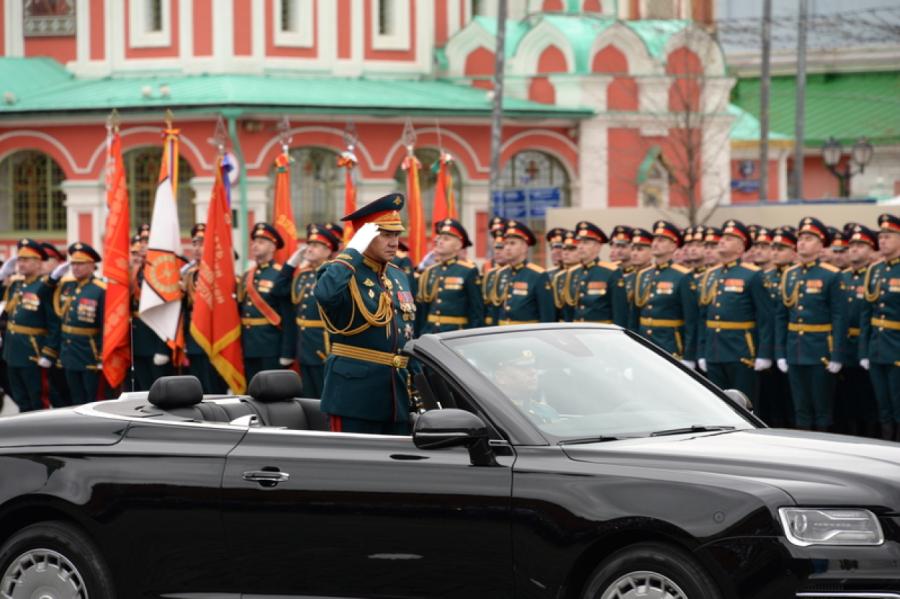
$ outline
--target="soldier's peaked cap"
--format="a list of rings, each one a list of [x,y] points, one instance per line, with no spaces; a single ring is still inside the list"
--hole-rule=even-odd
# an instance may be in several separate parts
[[[818,219],[814,217],[809,216],[803,218],[800,222],[797,231],[798,236],[803,233],[808,233],[819,237],[825,247],[829,246],[831,242],[831,235],[827,227]]]
[[[21,258],[36,258],[42,260],[42,261],[47,259],[47,254],[42,244],[33,239],[27,238],[23,238],[17,242],[17,255]]]
[[[69,260],[73,263],[92,263],[101,262],[101,255],[89,245],[82,242],[75,242],[68,247]]]
[[[320,243],[331,249],[331,251],[337,251],[341,241],[335,233],[324,225],[311,224],[307,228],[307,243]]]
[[[251,235],[251,239],[255,239],[260,238],[267,239],[275,244],[277,249],[283,248],[285,244],[283,239],[276,229],[268,223],[262,222],[255,224]]]
[[[354,230],[359,230],[363,225],[371,222],[376,224],[381,229],[386,231],[401,232],[405,231],[401,218],[400,212],[404,205],[404,196],[399,193],[392,193],[382,197],[343,217],[341,221],[352,223]]]
[[[522,239],[530,246],[534,246],[537,240],[533,232],[525,224],[515,220],[509,220],[504,235],[505,238],[514,237]]]
[[[469,247],[472,245],[466,230],[458,220],[450,218],[447,218],[438,222],[437,233],[450,235],[459,239],[462,241],[463,248]]]

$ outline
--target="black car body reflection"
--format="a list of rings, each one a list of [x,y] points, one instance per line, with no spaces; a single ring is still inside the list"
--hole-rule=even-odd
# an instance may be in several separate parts
[[[90,598],[309,597],[512,597],[530,598],[683,597],[695,598],[900,597],[900,448],[896,444],[843,436],[768,429],[729,397],[640,339],[614,327],[577,324],[512,327],[426,336],[406,346],[421,366],[413,381],[426,408],[411,437],[330,433],[315,400],[299,399],[287,383],[284,398],[262,402],[251,397],[198,397],[190,382],[170,380],[154,398],[142,393],[82,407],[0,419],[0,596],[24,597],[20,581],[39,578],[20,558],[36,549],[65,558],[56,568],[74,570]],[[818,543],[802,540],[833,525]],[[506,385],[509,367],[524,386]]]

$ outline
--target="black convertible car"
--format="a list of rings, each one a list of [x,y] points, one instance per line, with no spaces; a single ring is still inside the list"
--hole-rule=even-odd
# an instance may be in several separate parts
[[[766,429],[733,394],[720,391],[640,338],[612,326],[555,324],[488,329],[422,337],[405,348],[420,366],[413,382],[422,405],[410,437],[331,433],[316,400],[303,399],[299,379],[289,371],[265,371],[252,380],[248,396],[204,397],[192,376],[160,379],[149,392],[74,408],[0,419],[0,599],[383,597],[658,599],[793,598],[900,598],[900,445],[849,437]]]

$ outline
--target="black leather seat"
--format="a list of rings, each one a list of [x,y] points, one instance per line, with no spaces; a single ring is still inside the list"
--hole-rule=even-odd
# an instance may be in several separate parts
[[[229,422],[239,417],[255,413],[253,407],[239,401],[226,401],[219,403],[203,402],[203,396],[202,385],[196,377],[190,375],[161,377],[154,382],[148,394],[148,401],[154,406],[168,415],[203,422]]]
[[[294,399],[302,396],[302,385],[300,377],[296,372],[289,370],[269,370],[257,373],[250,382],[248,389],[249,397],[246,401],[256,410],[263,425],[268,426],[283,427],[294,430],[307,430],[311,428],[302,404]]]

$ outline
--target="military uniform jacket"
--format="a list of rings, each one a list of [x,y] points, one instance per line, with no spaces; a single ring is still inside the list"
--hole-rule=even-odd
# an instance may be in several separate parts
[[[860,358],[860,339],[862,312],[865,301],[865,279],[868,268],[864,266],[858,269],[848,268],[841,272],[846,300],[846,308],[847,336],[844,343],[844,349],[842,358],[840,362],[848,366],[857,366]]]
[[[482,327],[484,320],[484,303],[481,296],[481,279],[477,268],[472,262],[453,259],[434,264],[425,269],[418,280],[417,305],[418,330],[423,334]]]
[[[92,275],[80,282],[73,278],[67,277],[61,280],[56,289],[53,298],[54,318],[59,324],[53,328],[55,335],[48,343],[58,350],[62,367],[69,370],[96,370],[101,361],[102,355],[103,319],[106,282]]]
[[[276,357],[294,358],[294,348],[290,345],[291,339],[282,334],[286,321],[292,318],[289,303],[275,292],[275,287],[282,268],[280,264],[267,262],[250,269],[245,273],[238,288],[238,298],[242,327],[242,347],[245,358]]]
[[[165,342],[147,325],[140,318],[138,314],[143,277],[143,269],[139,269],[132,279],[131,297],[132,317],[131,327],[132,339],[132,355],[136,358],[149,358],[156,354],[170,355],[171,351]]]
[[[572,283],[575,272],[582,267],[579,266],[571,266],[571,267],[559,269],[554,272],[550,278],[551,285],[551,289],[556,310],[556,320],[562,322],[571,322],[574,316],[574,306],[575,302],[572,293]]]
[[[504,267],[497,275],[505,284],[501,294],[499,290],[497,298],[502,300],[498,308],[498,324],[512,324],[546,322],[554,322],[556,311],[547,274],[543,268],[525,261],[516,265]]]
[[[882,260],[870,266],[864,281],[865,294],[860,317],[860,343],[859,352],[860,358],[868,358],[871,362],[879,364],[893,364],[900,367],[900,258],[895,258],[889,261]]]
[[[53,361],[58,357],[58,350],[47,343],[56,333],[53,329],[58,325],[53,313],[52,304],[52,296],[55,286],[54,282],[46,276],[35,276],[27,278],[19,274],[9,277],[4,290],[3,299],[8,317],[7,332],[3,348],[3,355],[9,367],[24,367],[36,364],[40,357],[45,357]]]
[[[780,292],[780,285],[783,274],[788,266],[777,266],[766,269],[763,273],[763,284],[769,297],[774,310],[781,301]]]
[[[844,354],[843,345],[847,336],[846,315],[846,301],[840,269],[831,265],[817,260],[797,265],[785,270],[780,287],[781,301],[776,312],[776,358],[785,358],[790,365],[823,365],[831,361],[840,362]]]
[[[632,319],[631,317],[634,311],[634,294],[636,277],[638,270],[634,269],[623,274],[623,280],[625,289],[626,301],[627,302],[629,318],[626,327],[627,325],[630,329],[632,325]]]
[[[498,324],[498,317],[502,303],[506,293],[510,272],[507,266],[496,267],[486,272],[482,281],[482,295],[485,307],[484,312],[484,325],[489,326]]]
[[[628,323],[627,298],[622,272],[616,263],[595,260],[577,268],[574,272],[572,278],[574,304],[573,321],[599,322],[612,323],[625,327]]]
[[[693,277],[690,269],[678,264],[668,262],[645,268],[638,272],[635,277],[634,305],[631,312],[629,328],[638,332],[678,358],[688,360],[695,360],[697,351],[696,330],[698,310],[696,293],[692,289]]]
[[[330,335],[332,353],[325,364],[325,380],[321,408],[326,414],[383,422],[403,422],[409,419],[409,400],[406,370],[400,359],[392,359],[414,335],[415,305],[407,274],[392,264],[380,264],[364,256],[354,249],[348,249],[318,270],[318,279],[313,292]],[[391,361],[394,365],[387,365],[381,361]]]
[[[299,363],[308,366],[323,366],[329,352],[329,337],[320,314],[318,304],[313,293],[317,278],[315,269],[308,267],[297,269],[285,263],[280,273],[275,292],[281,297],[287,298],[293,308],[293,318],[284,323],[283,333],[288,341],[289,346],[295,348]]]
[[[764,285],[763,274],[759,267],[751,264],[742,264],[735,261],[720,265],[706,271],[700,282],[698,334],[698,357],[704,358],[710,363],[740,362],[751,368],[756,358],[772,360],[774,352],[774,307]]]

